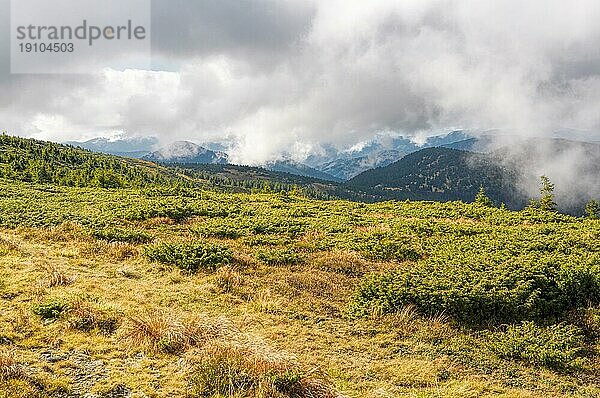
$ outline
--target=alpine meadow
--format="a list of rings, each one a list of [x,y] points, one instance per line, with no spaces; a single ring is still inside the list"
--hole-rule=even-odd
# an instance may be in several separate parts
[[[0,0],[0,398],[600,398],[600,0]]]
[[[600,224],[595,213],[581,219],[532,205],[519,212],[493,207],[482,191],[474,203],[400,201],[369,204],[342,200],[310,199],[299,185],[275,193],[267,181],[260,189],[213,183],[174,168],[93,153],[68,146],[4,136],[1,140],[0,257],[1,336],[0,377],[2,397],[173,396],[201,397],[488,396],[525,397],[542,396],[598,396],[600,369]]]

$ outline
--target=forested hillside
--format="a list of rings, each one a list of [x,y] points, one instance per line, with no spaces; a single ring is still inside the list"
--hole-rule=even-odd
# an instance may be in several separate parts
[[[444,201],[461,200],[467,202],[472,201],[480,188],[484,187],[486,192],[496,205],[503,203],[509,208],[518,209],[523,208],[530,200],[517,188],[518,170],[503,166],[486,155],[446,148],[429,148],[411,154],[384,168],[379,168],[365,172],[348,181],[347,186],[362,189],[371,194],[391,199],[403,199]]]
[[[325,199],[348,195],[345,190],[335,183],[281,172],[274,172],[259,168],[229,165],[175,164],[165,165],[158,165],[149,161],[120,157],[92,152],[71,146],[5,135],[0,135],[0,178],[25,182],[46,183],[66,186],[114,188],[140,188],[159,187],[163,188],[202,187],[224,191],[239,192],[263,191],[267,192],[294,191],[301,191],[306,195],[316,198]]]
[[[163,168],[158,167],[152,163],[89,152],[89,151],[64,145],[30,139],[0,135],[0,177],[20,181],[42,183],[51,183],[60,185],[81,187],[90,186],[95,186],[107,188],[130,187],[141,187],[149,185],[168,185],[176,182],[175,176]]]

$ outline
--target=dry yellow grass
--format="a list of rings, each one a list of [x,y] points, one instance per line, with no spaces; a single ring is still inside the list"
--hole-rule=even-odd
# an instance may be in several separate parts
[[[92,254],[98,243],[75,235],[62,239],[57,232],[78,230],[72,226],[51,230],[0,230],[0,237],[18,248],[0,256],[0,339],[12,353],[1,364],[6,397],[18,397],[17,391],[37,391],[31,379],[12,376],[33,375],[47,396],[86,390],[99,395],[124,386],[139,396],[178,397],[185,391],[211,391],[205,379],[191,380],[203,368],[206,375],[215,370],[226,382],[230,374],[249,374],[248,388],[240,386],[240,379],[229,382],[226,396],[330,398],[345,395],[352,397],[472,397],[596,396],[600,390],[598,383],[555,372],[502,362],[491,362],[469,344],[471,335],[451,325],[445,317],[421,318],[410,306],[392,316],[373,315],[371,319],[351,320],[346,315],[347,305],[363,273],[393,266],[367,262],[351,252],[335,252],[309,256],[306,264],[285,267],[260,265],[248,258],[244,248],[231,243],[236,258],[246,259],[244,267],[238,263],[213,273],[188,274],[156,268],[139,255],[139,246],[126,257],[118,250]],[[50,298],[73,298],[69,312],[55,321],[45,321],[32,314],[31,307]],[[118,320],[114,333],[104,333],[99,326],[107,311]],[[48,270],[39,265],[55,266],[61,276],[39,288],[39,280],[50,280]],[[161,239],[163,223],[147,226]],[[73,283],[63,283],[61,278],[75,276]]]

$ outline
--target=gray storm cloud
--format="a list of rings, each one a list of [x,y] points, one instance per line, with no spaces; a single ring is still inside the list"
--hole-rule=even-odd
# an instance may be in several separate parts
[[[600,2],[585,0],[570,3],[556,0],[508,1],[424,0],[386,1],[227,1],[155,0],[152,4],[153,70],[107,70],[93,76],[12,76],[7,73],[6,36],[2,40],[0,117],[5,129],[18,134],[59,140],[78,139],[120,131],[132,136],[155,135],[165,142],[184,139],[200,142],[226,139],[233,143],[233,160],[255,164],[289,152],[301,158],[325,143],[345,148],[383,131],[420,136],[453,128],[480,130],[496,128],[522,136],[549,136],[558,129],[569,128],[595,132],[600,131],[600,23]],[[6,11],[7,0],[0,0],[0,6]]]

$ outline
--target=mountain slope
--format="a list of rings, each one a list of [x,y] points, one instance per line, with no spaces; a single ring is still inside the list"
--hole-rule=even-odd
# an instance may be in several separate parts
[[[310,197],[325,199],[350,195],[336,183],[287,173],[271,171],[262,168],[212,164],[196,164],[184,165],[173,163],[158,165],[147,160],[127,158],[93,152],[83,149],[55,143],[4,135],[0,135],[0,177],[7,180],[80,187],[125,188],[167,188],[184,186],[231,192],[250,192],[256,189],[267,189],[275,192],[295,190],[299,187]]]
[[[178,141],[151,153],[143,157],[143,159],[155,162],[168,163],[188,163],[211,164],[223,164],[228,163],[228,155],[223,152],[209,150],[194,143],[187,141]]]
[[[309,177],[329,181],[339,182],[342,180],[330,174],[313,168],[307,165],[291,160],[277,160],[279,161],[268,162],[261,167],[263,167],[268,170],[279,172],[288,173],[303,177]]]
[[[140,137],[116,139],[111,139],[103,137],[99,137],[83,142],[73,141],[65,142],[65,144],[89,150],[93,152],[97,152],[127,157],[140,158],[151,152],[153,148],[158,142],[156,138],[152,137]]]
[[[546,174],[556,186],[556,201],[562,211],[579,214],[588,200],[600,198],[600,145],[557,139],[531,139],[514,141],[511,145],[486,153],[476,153],[441,147],[424,149],[408,155],[389,166],[364,172],[347,182],[348,187],[363,189],[371,195],[392,199],[455,200],[472,201],[480,186],[484,187],[488,195],[496,204],[504,203],[510,208],[523,208],[531,198],[539,197],[539,177]],[[483,145],[494,148],[483,141],[469,140],[455,144],[461,148],[479,148]]]
[[[348,180],[364,171],[379,167],[383,167],[401,159],[405,155],[418,151],[425,148],[449,145],[453,143],[471,138],[472,137],[462,131],[454,131],[444,135],[428,137],[424,142],[420,143],[415,142],[414,139],[402,136],[379,135],[368,141],[360,143],[345,151],[337,152],[333,154],[329,153],[329,159],[320,162],[313,166],[317,169],[332,175],[342,180]],[[311,159],[310,162],[315,162],[315,159]]]
[[[366,156],[347,158],[339,158],[319,166],[319,170],[343,180],[348,180],[356,176],[366,170],[373,169],[379,167],[384,167],[400,159],[407,154],[407,153],[396,150],[387,150]]]
[[[88,186],[98,186],[108,188],[133,187],[142,187],[150,185],[169,185],[181,182],[175,174],[164,168],[149,162],[128,158],[91,152],[80,148],[32,139],[0,135],[0,177],[12,180],[83,187]]]
[[[401,199],[446,201],[453,200],[472,201],[482,185],[488,194],[497,204],[504,203],[511,208],[523,207],[527,202],[527,198],[516,191],[516,172],[497,164],[487,156],[448,148],[428,148],[408,155],[389,166],[364,172],[348,181],[346,185],[350,187],[363,189],[373,194],[380,195],[385,198]]]

